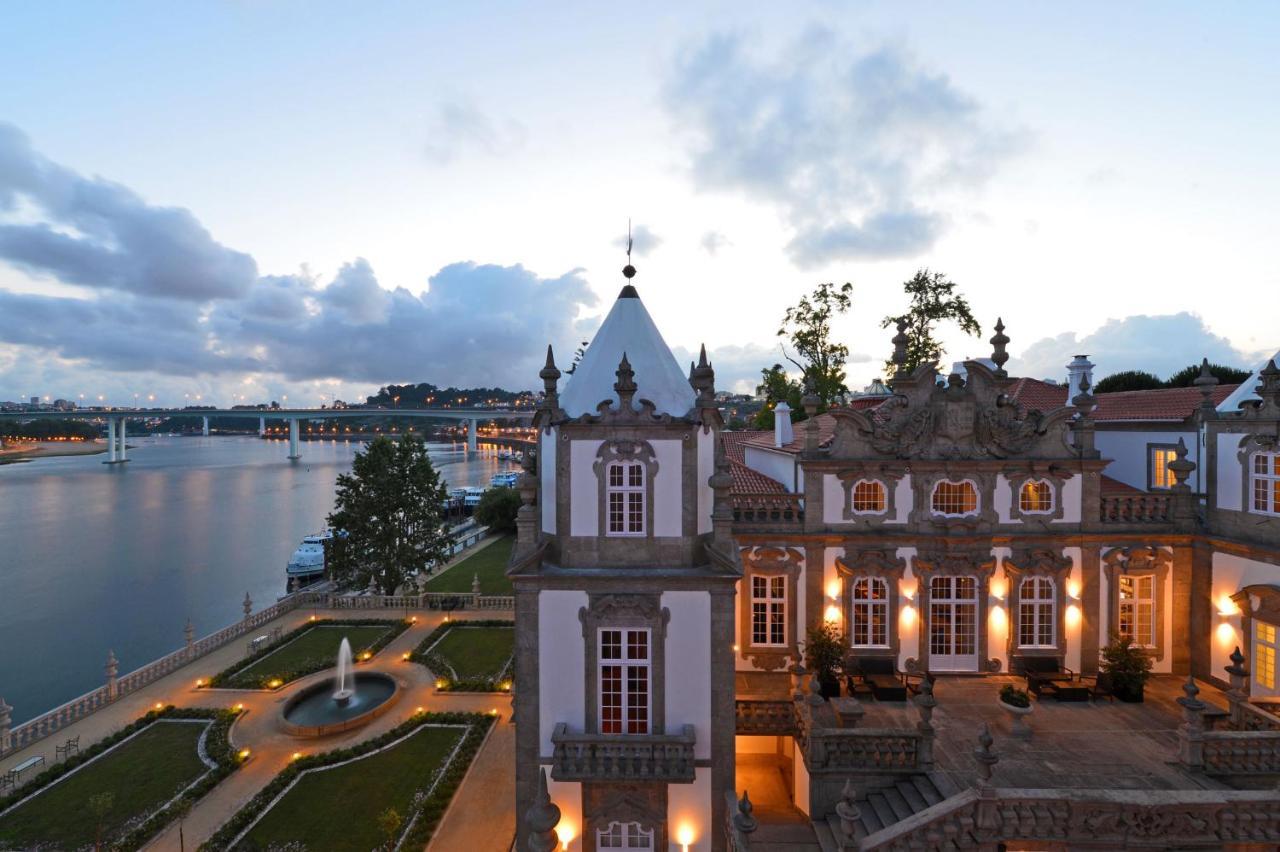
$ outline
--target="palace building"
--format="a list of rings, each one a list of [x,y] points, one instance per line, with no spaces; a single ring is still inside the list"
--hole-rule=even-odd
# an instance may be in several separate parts
[[[535,452],[519,485],[524,502],[509,574],[516,589],[517,848],[534,850],[962,848],[1121,848],[1218,847],[1280,839],[1280,814],[1256,792],[1280,779],[1280,724],[1276,661],[1280,615],[1280,371],[1273,360],[1239,386],[1220,386],[1205,368],[1193,388],[1093,394],[1093,365],[1082,355],[1066,366],[1062,384],[1008,375],[1005,328],[997,322],[990,357],[956,364],[945,376],[932,364],[888,377],[893,394],[863,397],[818,414],[819,399],[805,397],[806,419],[793,424],[780,410],[773,432],[725,432],[706,351],[684,371],[629,282],[566,383],[548,348]],[[1114,704],[1100,654],[1118,636],[1142,650],[1153,671],[1144,705]],[[839,678],[821,682],[802,667],[810,629],[827,624],[841,637]],[[1033,737],[995,702],[1004,683],[1034,691]],[[899,327],[893,361],[905,364],[908,339]],[[1142,733],[1163,724],[1168,741]]]

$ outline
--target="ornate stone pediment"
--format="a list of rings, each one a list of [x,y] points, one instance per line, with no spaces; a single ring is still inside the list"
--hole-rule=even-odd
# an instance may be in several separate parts
[[[1153,546],[1145,547],[1131,547],[1115,548],[1109,551],[1103,558],[1103,562],[1113,569],[1122,567],[1127,573],[1141,573],[1167,567],[1172,563],[1172,555],[1162,547]]]
[[[798,573],[802,566],[804,561],[803,553],[799,549],[793,548],[766,546],[743,548],[740,551],[742,561],[755,571],[761,573],[774,572],[791,574]]]
[[[1071,568],[1074,563],[1071,558],[1063,554],[1060,548],[1046,547],[1039,547],[1015,549],[1011,555],[1003,558],[1004,566],[1020,574],[1041,574],[1056,575]]]
[[[836,419],[836,430],[830,453],[833,458],[885,458],[942,460],[1000,459],[1014,457],[1049,459],[1073,457],[1065,439],[1074,409],[1065,407],[1049,413],[1027,411],[1003,392],[1008,383],[980,362],[966,362],[967,380],[953,373],[944,386],[938,384],[935,365],[922,365],[911,376],[894,380],[894,395],[873,412],[837,408],[831,412]]]
[[[896,556],[893,550],[873,549],[851,550],[847,549],[844,556],[836,558],[835,563],[838,572],[849,577],[859,576],[900,577],[906,566],[906,559]]]
[[[913,559],[913,567],[915,574],[924,577],[936,574],[943,575],[975,575],[980,578],[991,575],[996,565],[996,560],[988,547],[980,547],[952,550],[921,550]]]

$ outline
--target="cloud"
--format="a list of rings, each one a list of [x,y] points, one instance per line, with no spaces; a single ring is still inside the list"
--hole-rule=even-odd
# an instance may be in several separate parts
[[[14,126],[0,122],[0,258],[33,276],[47,276],[69,284],[166,298],[196,300],[244,296],[258,275],[253,258],[217,243],[188,210],[149,205],[128,188],[99,178],[89,179],[48,160],[32,148],[26,136]]]
[[[798,375],[799,371],[784,358],[778,345],[767,346],[756,343],[742,345],[708,346],[708,357],[714,367],[717,390],[741,393],[754,393],[756,385],[760,382],[762,369],[780,363],[791,373]],[[675,345],[671,350],[682,366],[696,360],[699,351]],[[854,352],[847,358],[850,364],[871,361],[871,355]]]
[[[705,233],[702,237],[700,243],[704,251],[713,256],[717,254],[721,248],[732,245],[731,241],[723,234],[717,231],[712,230]]]
[[[479,153],[491,156],[504,156],[522,148],[527,138],[527,131],[523,125],[512,119],[493,119],[471,104],[448,102],[438,106],[430,123],[425,151],[429,159],[441,164],[447,164],[468,153]]]
[[[664,240],[644,224],[637,224],[631,229],[632,253],[637,257],[649,256]],[[621,236],[614,241],[614,245],[624,250],[626,249],[628,240],[627,236]]]
[[[794,232],[787,251],[798,265],[809,266],[840,259],[910,257],[930,248],[946,228],[948,216],[940,207],[941,192],[979,188],[1020,144],[1018,135],[991,127],[977,102],[954,86],[947,76],[925,70],[907,53],[889,46],[861,52],[846,46],[828,30],[813,27],[777,57],[758,57],[738,36],[714,35],[681,57],[666,84],[663,99],[672,119],[691,132],[691,172],[699,188],[732,192],[776,206]]]
[[[1227,339],[1212,333],[1201,318],[1188,312],[1169,315],[1139,315],[1107,320],[1101,328],[1081,338],[1070,332],[1032,342],[1020,356],[1011,359],[1008,369],[1014,375],[1065,380],[1066,366],[1077,354],[1086,354],[1095,365],[1094,374],[1098,379],[1125,370],[1144,370],[1163,378],[1207,356],[1211,362],[1243,367],[1253,363],[1249,355],[1235,348]]]

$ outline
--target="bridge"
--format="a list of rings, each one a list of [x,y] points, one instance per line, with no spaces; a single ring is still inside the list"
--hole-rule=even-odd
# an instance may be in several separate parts
[[[49,419],[106,421],[108,429],[108,457],[105,464],[127,463],[126,424],[128,419],[178,418],[201,418],[203,435],[209,436],[209,419],[215,417],[258,419],[258,435],[265,434],[267,420],[287,421],[289,430],[289,460],[301,459],[300,421],[386,417],[465,421],[467,425],[467,453],[477,452],[478,422],[482,420],[531,421],[534,415],[534,410],[497,409],[383,408],[324,408],[316,409],[294,408],[255,409],[247,408],[219,409],[138,409],[104,408],[55,411],[0,412],[0,420],[22,420]]]

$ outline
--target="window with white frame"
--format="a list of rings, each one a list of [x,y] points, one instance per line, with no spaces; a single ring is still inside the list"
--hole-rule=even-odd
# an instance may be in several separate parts
[[[646,486],[644,465],[638,462],[624,461],[609,462],[606,470],[607,534],[611,536],[643,536],[646,530]]]
[[[1153,489],[1168,489],[1175,485],[1175,478],[1168,465],[1177,459],[1176,448],[1159,446],[1149,446],[1150,457],[1149,466],[1149,487]]]
[[[888,647],[888,588],[885,579],[873,577],[860,577],[853,580],[851,585],[852,605],[850,638],[853,647]]]
[[[1155,647],[1155,576],[1150,574],[1136,575],[1125,574],[1118,577],[1119,619],[1119,635],[1132,639],[1134,645],[1145,647]]]
[[[933,512],[938,514],[956,516],[976,514],[978,505],[978,498],[976,486],[971,480],[954,481],[948,480],[941,480],[934,485],[931,502]]]
[[[783,646],[787,644],[786,606],[787,600],[787,578],[783,576],[751,576],[751,610],[752,614],[751,643],[758,646]]]
[[[1258,514],[1280,515],[1280,453],[1272,452],[1258,452],[1251,457],[1251,511]]]
[[[1045,514],[1053,512],[1053,491],[1049,481],[1040,479],[1033,479],[1025,482],[1022,486],[1019,493],[1019,510],[1025,514]]]
[[[853,487],[851,502],[852,510],[856,513],[882,513],[886,511],[887,499],[885,486],[882,482],[874,480],[859,480]]]
[[[625,822],[613,821],[606,826],[598,829],[596,836],[596,847],[600,850],[654,850],[655,834],[653,829],[644,829],[638,821]]]
[[[1255,650],[1253,664],[1256,683],[1265,690],[1276,690],[1276,680],[1277,632],[1276,625],[1258,621],[1255,624]]]
[[[604,734],[649,734],[650,706],[650,631],[646,628],[600,628],[599,633],[599,733]]]
[[[1056,606],[1056,593],[1054,581],[1047,577],[1036,576],[1023,579],[1019,586],[1019,607],[1018,638],[1019,646],[1025,648],[1055,648]]]

